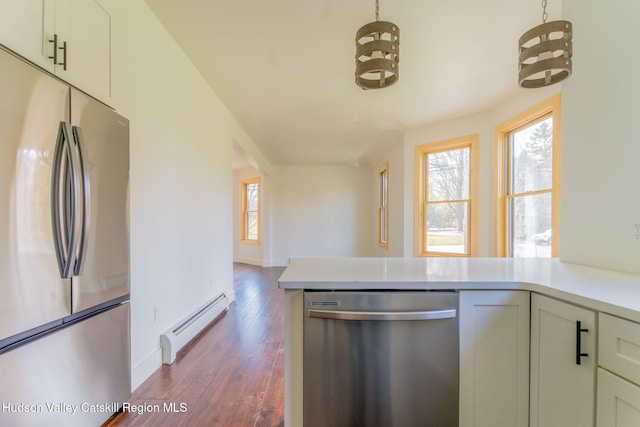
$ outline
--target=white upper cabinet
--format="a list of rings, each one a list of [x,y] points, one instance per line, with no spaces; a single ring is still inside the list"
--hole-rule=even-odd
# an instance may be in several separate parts
[[[0,43],[36,64],[91,95],[107,103],[111,97],[111,16],[94,0],[21,0],[17,2],[0,0]]]
[[[52,60],[48,58],[49,45],[44,36],[44,27],[53,27],[54,17],[53,13],[45,13],[45,9],[51,8],[52,2],[40,0],[22,0],[18,1],[0,0],[0,43],[50,72],[54,71]]]
[[[91,95],[103,100],[110,98],[111,87],[111,68],[110,63],[111,41],[111,19],[108,13],[94,0],[55,0],[55,28],[44,31],[46,36],[50,41],[56,34],[58,39],[58,62],[55,72],[60,78],[73,84]]]

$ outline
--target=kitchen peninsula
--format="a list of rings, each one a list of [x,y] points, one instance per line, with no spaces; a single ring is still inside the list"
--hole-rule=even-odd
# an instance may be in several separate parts
[[[483,425],[552,425],[554,421],[565,419],[575,420],[563,425],[577,425],[579,419],[587,419],[587,425],[604,426],[616,417],[616,402],[622,398],[632,409],[623,415],[640,424],[640,276],[565,263],[555,259],[471,258],[297,258],[292,260],[279,280],[279,287],[285,290],[286,363],[285,370],[285,425],[303,426],[303,357],[304,291],[434,291],[453,290],[460,294],[460,426]],[[568,389],[577,385],[576,401],[568,402],[558,412],[554,406],[554,393],[544,391],[545,383],[550,377],[559,393],[564,393],[563,379],[557,372],[574,374],[579,375],[566,378]],[[555,335],[565,330],[572,335],[566,352],[571,355],[566,368],[562,357],[557,371],[548,368],[551,354],[558,347]],[[497,371],[506,374],[500,376],[514,379],[514,383],[504,384],[494,378],[484,381],[482,374]],[[505,389],[486,393],[474,393],[487,385]],[[491,400],[491,396],[516,396],[508,401]]]

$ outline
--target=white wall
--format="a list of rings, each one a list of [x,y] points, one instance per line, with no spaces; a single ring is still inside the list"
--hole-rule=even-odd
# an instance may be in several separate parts
[[[563,131],[561,221],[561,235],[560,258],[565,261],[640,274],[640,246],[632,239],[632,221],[640,222],[640,145],[637,126],[640,115],[640,57],[638,53],[640,2],[625,0],[598,1],[594,0],[563,0],[563,16],[573,22],[574,38],[573,75],[563,83]]]
[[[131,121],[131,255],[132,363],[134,388],[162,364],[158,335],[221,291],[233,292],[232,261],[232,181],[231,158],[233,140],[240,141],[244,148],[253,146],[231,115],[142,0],[102,0],[101,4],[112,15],[112,44],[113,106]]]
[[[269,230],[269,211],[268,206],[265,206],[265,177],[260,174],[261,173],[249,165],[248,167],[233,171],[233,185],[232,189],[233,195],[233,261],[260,266],[265,266],[269,263],[264,260],[263,248],[268,245],[268,236],[264,234]],[[242,242],[241,235],[241,231],[242,223],[241,219],[242,193],[242,181],[247,179],[260,177],[259,199],[260,215],[260,242],[256,244]]]
[[[373,203],[372,198],[374,194],[371,181],[371,168],[365,167],[355,169],[345,166],[274,166],[271,178],[271,203],[272,265],[286,265],[290,257],[321,256],[371,256],[376,237],[372,232]]]

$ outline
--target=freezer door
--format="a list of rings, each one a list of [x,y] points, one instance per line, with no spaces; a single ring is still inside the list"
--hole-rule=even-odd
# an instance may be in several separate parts
[[[0,355],[0,370],[3,384],[0,388],[0,400],[3,406],[0,416],[0,426],[29,427],[76,426],[80,427],[99,426],[131,398],[130,371],[129,304],[125,304],[84,320],[9,352]]]
[[[82,229],[72,284],[72,311],[76,313],[129,294],[129,155],[129,127],[128,120],[122,117],[109,108],[82,93],[71,89],[71,121],[80,151],[86,201],[81,203]]]
[[[52,168],[54,151],[60,123],[68,120],[69,108],[69,88],[27,64],[5,51],[0,50],[0,183],[0,348],[10,338],[19,333],[59,319],[70,314],[70,281],[61,279],[53,240],[51,210],[52,202]]]

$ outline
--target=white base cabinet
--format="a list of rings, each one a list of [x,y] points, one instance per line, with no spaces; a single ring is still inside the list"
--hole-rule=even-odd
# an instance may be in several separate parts
[[[595,417],[596,334],[595,312],[537,294],[532,294],[531,313],[531,388],[530,427],[589,427],[594,425]]]
[[[636,427],[640,426],[640,387],[601,368],[598,369],[597,422],[597,427]]]
[[[597,404],[597,427],[635,427],[640,426],[640,324],[602,313],[599,316],[599,356],[598,381]]]
[[[530,295],[528,291],[461,291],[460,296],[460,379],[459,426],[464,427],[528,427],[529,381],[529,339]]]

